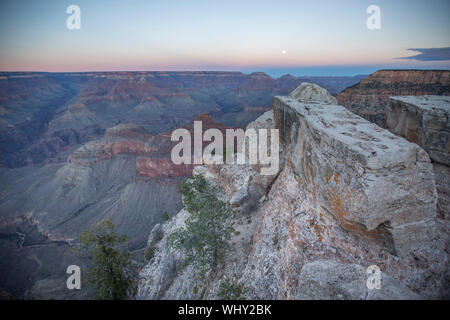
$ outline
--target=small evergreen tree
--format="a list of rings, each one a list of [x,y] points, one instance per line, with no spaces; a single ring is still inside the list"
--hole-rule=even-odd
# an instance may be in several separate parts
[[[148,247],[147,247],[144,253],[144,257],[147,262],[151,260],[154,256],[155,252],[155,248],[152,246]]]
[[[192,178],[186,179],[182,181],[179,186],[179,191],[183,196],[183,200],[185,207],[190,214],[185,223],[185,227],[176,230],[169,236],[168,241],[169,246],[177,250],[183,251],[187,257],[185,264],[192,263],[203,273],[208,269],[215,271],[220,258],[229,247],[228,241],[231,236],[232,228],[227,226],[226,221],[228,214],[228,209],[227,204],[217,198],[216,194],[221,191],[218,187],[211,185],[202,175],[197,175]]]
[[[134,297],[137,288],[135,280],[135,276],[131,266],[130,254],[122,247],[126,239],[125,235],[119,236],[114,231],[114,226],[111,221],[107,220],[102,222],[98,222],[86,230],[83,231],[80,236],[80,246],[76,251],[81,255],[90,257],[90,264],[88,269],[85,273],[89,284],[95,291],[94,299],[109,300],[122,300]]]
[[[164,213],[163,211],[162,218],[163,222],[166,222],[170,220],[170,218],[169,214],[165,211]]]

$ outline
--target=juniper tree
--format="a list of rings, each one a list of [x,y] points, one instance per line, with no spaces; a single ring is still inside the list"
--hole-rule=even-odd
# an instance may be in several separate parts
[[[180,192],[183,196],[183,202],[186,209],[190,214],[185,222],[185,226],[176,230],[170,235],[168,240],[169,246],[186,254],[186,259],[185,264],[191,263],[197,267],[203,272],[209,269],[214,271],[220,259],[229,247],[228,241],[231,236],[232,228],[227,226],[228,208],[226,203],[218,199],[216,195],[221,192],[220,188],[211,184],[202,175],[197,175],[192,178],[185,179],[178,186]]]
[[[94,299],[109,300],[122,300],[134,297],[136,290],[135,276],[131,265],[130,254],[125,250],[124,244],[128,238],[124,235],[117,235],[114,231],[114,226],[111,221],[106,220],[102,222],[97,222],[92,226],[81,233],[80,238],[80,246],[76,251],[81,255],[89,257],[89,266],[85,273],[89,285],[95,292]]]

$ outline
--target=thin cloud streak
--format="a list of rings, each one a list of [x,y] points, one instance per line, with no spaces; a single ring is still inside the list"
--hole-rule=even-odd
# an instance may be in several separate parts
[[[396,58],[399,59],[413,60],[422,61],[446,61],[450,60],[450,47],[445,47],[443,48],[410,48],[407,50],[411,51],[420,52],[420,53],[413,56],[404,57]]]

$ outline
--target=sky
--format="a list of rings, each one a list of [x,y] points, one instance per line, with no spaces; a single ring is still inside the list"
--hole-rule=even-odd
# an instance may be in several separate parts
[[[37,71],[60,72],[138,70],[223,70],[248,72],[263,71],[274,76],[290,73],[294,75],[346,75],[367,74],[382,68],[450,69],[450,0],[331,0],[327,1],[275,0],[110,0],[0,0],[0,71]],[[79,30],[69,30],[65,24],[70,15],[65,11],[69,5],[79,5],[81,26]],[[371,4],[380,7],[381,29],[370,30],[365,23],[371,14],[365,12]]]

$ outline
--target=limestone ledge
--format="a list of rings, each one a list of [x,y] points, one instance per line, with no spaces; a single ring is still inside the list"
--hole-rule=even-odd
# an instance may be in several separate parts
[[[286,151],[284,156],[287,164],[292,166],[299,181],[307,191],[312,194],[316,206],[335,217],[344,229],[356,232],[379,241],[392,252],[401,255],[427,245],[434,233],[434,220],[436,213],[436,189],[433,171],[428,155],[422,148],[375,125],[349,111],[342,106],[319,103],[304,103],[289,97],[275,97],[273,102],[275,126],[280,129],[280,140]]]

